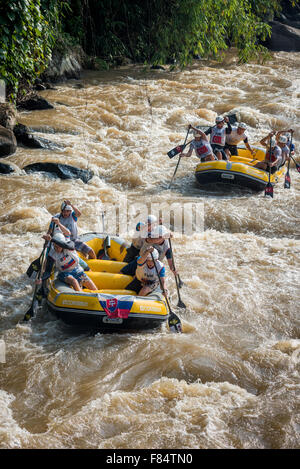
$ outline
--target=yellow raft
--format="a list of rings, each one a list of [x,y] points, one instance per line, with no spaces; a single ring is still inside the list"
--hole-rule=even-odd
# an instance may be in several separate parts
[[[96,254],[104,248],[107,255],[105,259],[95,259],[85,260],[91,270],[85,272],[99,289],[95,291],[85,289],[81,292],[76,292],[70,287],[56,278],[57,274],[53,273],[48,282],[47,308],[67,324],[91,327],[101,331],[140,330],[158,327],[168,319],[169,313],[163,295],[159,292],[154,292],[146,297],[137,296],[136,292],[126,289],[132,280],[132,276],[118,273],[126,264],[123,260],[127,252],[128,244],[120,238],[102,233],[88,233],[80,236],[81,240],[93,248]],[[79,252],[80,258],[84,258]]]
[[[219,160],[217,161],[211,161],[198,164],[195,170],[195,176],[197,181],[200,186],[213,186],[223,184],[247,188],[256,191],[260,191],[264,190],[269,180],[269,172],[254,167],[258,162],[264,160],[265,156],[265,151],[261,149],[257,148],[253,156],[249,150],[242,148],[238,148],[238,156],[231,156],[230,161]],[[271,184],[275,184],[285,175],[285,166],[281,166],[278,171],[271,175],[270,180]]]

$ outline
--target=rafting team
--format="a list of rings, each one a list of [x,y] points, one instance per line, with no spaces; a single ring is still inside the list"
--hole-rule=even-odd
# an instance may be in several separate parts
[[[80,210],[72,204],[68,199],[61,204],[61,212],[53,216],[47,233],[43,237],[46,241],[51,242],[44,273],[40,282],[46,281],[50,276],[54,265],[58,273],[58,279],[72,287],[76,292],[81,292],[83,286],[90,290],[98,290],[94,283],[85,272],[90,269],[87,263],[77,255],[77,251],[83,254],[85,258],[96,259],[96,254],[92,248],[78,238],[77,221],[81,214]],[[146,221],[137,224],[131,246],[127,250],[124,261],[128,264],[120,270],[121,274],[131,275],[135,278],[125,289],[134,291],[140,296],[146,296],[154,291],[160,291],[165,295],[169,294],[165,284],[165,268],[162,261],[166,256],[170,268],[173,273],[177,274],[172,261],[172,254],[168,240],[171,234],[163,224],[158,224],[157,219],[154,215],[149,215]]]
[[[119,273],[134,276],[133,280],[125,289],[134,291],[140,296],[146,296],[155,291],[159,291],[166,295],[168,294],[165,281],[166,272],[162,262],[165,257],[171,270],[176,277],[170,241],[171,232],[159,222],[155,216],[149,215],[146,221],[137,224],[134,237],[124,259],[127,264]],[[76,292],[81,292],[83,286],[90,290],[97,290],[96,286],[84,271],[90,270],[88,264],[78,256],[77,251],[83,254],[85,258],[96,259],[97,255],[92,248],[78,238],[77,221],[82,212],[67,199],[61,204],[61,212],[53,216],[47,233],[43,237],[47,242],[51,241],[44,273],[41,282],[45,281],[50,277],[54,264],[58,274],[58,279],[72,287]],[[197,127],[190,126],[194,132],[194,137],[186,154],[180,153],[181,157],[190,157],[194,151],[201,161],[229,160],[231,155],[237,155],[237,145],[242,141],[253,156],[256,152],[251,148],[246,131],[247,126],[242,121],[235,126],[231,126],[228,117],[220,117],[216,118],[215,125],[203,132]],[[292,135],[293,129],[283,131],[271,132],[259,142],[267,149],[265,159],[253,166],[273,173],[290,159],[289,155],[294,153],[294,147],[286,133]]]
[[[231,126],[228,117],[224,117],[218,116],[215,121],[215,125],[204,132],[197,127],[190,126],[194,133],[194,139],[191,143],[187,153],[180,153],[180,157],[190,157],[194,150],[197,157],[203,162],[218,160],[229,160],[231,156],[238,156],[238,150],[237,145],[243,141],[247,149],[254,155],[255,151],[250,147],[246,131],[247,127],[245,123],[241,122],[235,126]],[[264,160],[257,163],[253,166],[274,173],[289,160],[290,149],[293,155],[294,147],[288,135],[293,133],[292,129],[275,132],[271,132],[259,142],[266,148],[266,155]]]

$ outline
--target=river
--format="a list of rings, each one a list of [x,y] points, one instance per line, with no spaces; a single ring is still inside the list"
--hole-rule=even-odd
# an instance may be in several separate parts
[[[52,110],[20,113],[20,122],[34,129],[37,135],[64,145],[61,150],[43,150],[18,147],[17,152],[6,160],[17,168],[11,175],[1,175],[0,240],[0,345],[2,349],[0,368],[0,448],[97,448],[102,449],[183,448],[298,448],[300,444],[299,391],[300,344],[299,326],[300,176],[292,165],[290,190],[284,189],[283,182],[275,186],[273,199],[257,194],[241,192],[206,192],[197,187],[193,172],[198,160],[195,156],[181,161],[172,188],[168,187],[178,159],[169,160],[166,153],[184,140],[188,123],[210,125],[218,114],[236,112],[239,119],[247,124],[250,144],[254,146],[272,129],[293,128],[297,153],[300,145],[300,53],[276,53],[269,63],[239,65],[233,53],[222,63],[199,61],[182,71],[155,70],[147,71],[141,66],[129,66],[102,72],[84,72],[80,81],[72,80],[40,93],[56,107]],[[168,277],[171,304],[183,323],[183,334],[171,334],[166,326],[156,331],[108,335],[72,330],[42,308],[31,322],[23,324],[22,319],[32,300],[33,282],[24,274],[31,261],[39,256],[43,245],[42,234],[46,231],[52,214],[57,213],[65,197],[81,209],[79,232],[101,230],[101,209],[123,205],[134,218],[138,204],[167,213],[171,204],[200,211],[200,222],[188,233],[175,232],[173,246],[177,268],[185,285],[180,291],[187,310],[178,309],[175,283],[169,270]],[[94,176],[86,185],[80,180],[60,180],[45,177],[38,173],[26,174],[22,169],[25,165],[41,161],[62,162],[94,171]],[[112,223],[107,209],[105,220],[107,230],[113,233],[125,228]],[[123,235],[130,241],[130,232]]]

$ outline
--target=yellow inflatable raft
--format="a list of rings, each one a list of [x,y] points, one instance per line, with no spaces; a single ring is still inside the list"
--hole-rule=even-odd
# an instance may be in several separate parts
[[[48,283],[47,308],[67,324],[85,326],[95,328],[101,331],[140,330],[158,327],[168,319],[169,313],[163,295],[159,292],[154,292],[146,297],[137,296],[136,292],[125,289],[134,278],[129,275],[119,274],[121,268],[127,265],[123,260],[129,246],[125,241],[120,238],[101,233],[86,233],[79,238],[92,247],[96,254],[104,255],[103,259],[95,259],[85,260],[91,270],[85,272],[93,281],[99,289],[95,291],[85,289],[81,292],[76,292],[70,287],[56,278],[56,274],[52,273]],[[80,252],[79,257],[83,258]]]
[[[269,180],[269,172],[254,167],[254,165],[265,159],[265,151],[261,149],[257,148],[253,156],[248,149],[238,148],[238,156],[231,156],[230,161],[219,160],[217,161],[211,161],[198,164],[195,170],[195,176],[198,184],[202,186],[223,184],[242,187],[256,191],[260,191],[264,190]],[[285,166],[281,166],[274,174],[271,174],[270,181],[272,184],[276,184],[285,174]]]

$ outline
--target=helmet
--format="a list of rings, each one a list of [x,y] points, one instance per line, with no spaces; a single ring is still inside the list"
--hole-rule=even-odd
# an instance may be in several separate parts
[[[62,233],[58,232],[52,237],[52,242],[60,247],[64,249],[74,250],[75,248],[74,242],[70,241],[71,240],[66,240],[65,236]]]
[[[146,221],[149,225],[149,223],[152,224],[157,222],[157,217],[153,215],[149,215],[147,218],[147,221]]]
[[[159,254],[156,248],[154,248],[154,250],[150,253],[148,255],[146,260],[158,260],[159,256]]]
[[[199,131],[194,131],[194,137],[201,137],[201,135]]]
[[[278,138],[278,142],[283,143],[287,143],[288,140],[286,136],[282,135],[281,134]]]
[[[140,231],[143,226],[145,226],[145,224],[146,223],[140,222],[138,223],[137,223],[136,227],[136,231]]]
[[[216,123],[220,123],[224,121],[224,118],[220,116],[216,117],[215,121]]]
[[[72,211],[73,209],[72,207],[64,202],[61,204],[61,211],[68,210]]]
[[[248,126],[244,123],[242,122],[241,121],[238,125],[239,128],[246,129],[247,127]]]
[[[159,225],[154,228],[154,229],[151,233],[151,237],[154,238],[159,238],[167,236],[169,234],[169,230],[163,225]]]

